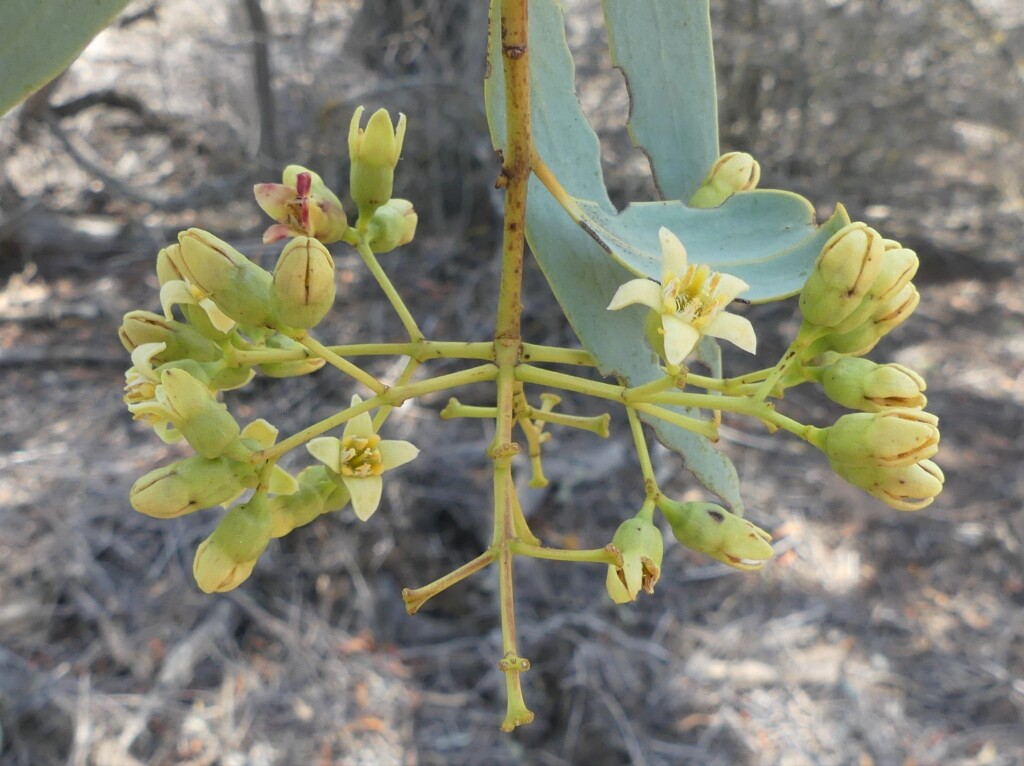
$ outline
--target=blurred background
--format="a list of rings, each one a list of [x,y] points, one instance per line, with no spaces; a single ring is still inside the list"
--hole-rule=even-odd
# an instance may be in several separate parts
[[[414,244],[381,259],[431,338],[487,340],[497,291],[498,172],[480,105],[487,7],[481,0],[139,0],[59,79],[0,122],[0,762],[4,766],[247,766],[589,764],[1008,766],[1024,763],[1024,245],[1024,5],[1015,0],[722,0],[714,5],[723,150],[750,150],[763,165],[762,186],[800,191],[825,215],[836,204],[920,253],[922,307],[871,356],[907,364],[928,377],[930,409],[941,417],[946,492],[916,515],[891,511],[833,476],[819,453],[744,420],[725,418],[723,446],[739,467],[752,520],[776,534],[778,557],[760,574],[738,574],[670,543],[656,595],[617,609],[604,594],[604,568],[523,560],[516,573],[522,651],[534,664],[523,680],[536,722],[508,736],[497,731],[504,709],[495,579],[479,574],[407,617],[399,590],[427,582],[478,554],[489,542],[488,424],[437,418],[446,396],[408,404],[389,421],[389,436],[439,444],[387,483],[383,510],[362,525],[350,513],[332,514],[270,546],[249,582],[231,594],[204,597],[191,580],[193,550],[217,522],[212,510],[165,523],[135,514],[126,498],[135,477],[184,453],[131,421],[120,400],[127,357],[115,335],[123,312],[158,308],[155,253],[189,225],[211,229],[268,267],[278,251],[260,244],[263,221],[249,191],[291,161],[309,165],[334,188],[345,189],[347,120],[358,103],[407,113],[410,121],[395,192],[416,204],[421,228]],[[532,523],[547,544],[599,547],[637,503],[643,488],[619,413],[610,441],[558,433],[561,450],[544,463],[552,486],[523,494]],[[649,170],[624,133],[628,102],[621,76],[610,67],[597,0],[565,0],[582,102],[603,140],[608,182],[617,203],[652,198]],[[258,380],[228,397],[241,420],[267,416],[287,434],[337,409],[352,394],[329,370],[302,380]],[[353,254],[338,246],[339,303],[319,334],[336,341],[401,338],[400,326]],[[532,342],[576,345],[537,268],[527,270],[525,338]],[[773,363],[797,327],[795,301],[749,308],[761,341],[759,366]],[[840,413],[815,392],[797,389],[780,406],[795,418],[826,425]],[[677,456],[658,452],[658,476],[678,496],[702,496]],[[593,415],[596,404],[568,398],[567,411]],[[384,378],[397,373],[392,359],[369,364]],[[727,370],[743,371],[756,362],[727,355]]]

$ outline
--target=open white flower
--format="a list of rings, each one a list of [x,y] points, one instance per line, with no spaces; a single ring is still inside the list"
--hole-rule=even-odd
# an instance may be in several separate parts
[[[660,314],[666,359],[669,364],[678,365],[691,353],[702,335],[707,335],[729,341],[746,351],[754,353],[756,349],[756,337],[751,323],[746,318],[722,310],[740,293],[750,288],[747,283],[736,277],[711,271],[710,267],[689,265],[685,249],[679,239],[666,228],[662,227],[659,234],[663,257],[662,280],[660,284],[648,279],[634,279],[619,287],[607,308],[617,310],[633,304],[641,304]]]
[[[182,435],[174,426],[166,401],[166,396],[161,384],[161,378],[154,366],[154,357],[166,350],[166,342],[153,342],[138,345],[131,353],[133,366],[125,372],[126,384],[124,388],[125,393],[123,399],[134,419],[142,421],[153,427],[158,437],[166,443],[174,443],[182,439]]]
[[[306,445],[309,453],[339,477],[350,495],[354,511],[361,520],[365,521],[374,513],[379,505],[382,493],[381,473],[411,461],[418,455],[419,449],[409,442],[396,440],[383,440],[374,430],[369,413],[361,413],[347,422],[341,438],[321,437],[312,440]],[[352,397],[352,406],[358,405],[362,400],[357,396]]]

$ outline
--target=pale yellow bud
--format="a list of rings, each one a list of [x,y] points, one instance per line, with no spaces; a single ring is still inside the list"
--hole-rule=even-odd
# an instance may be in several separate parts
[[[273,275],[272,290],[273,308],[276,318],[285,326],[308,329],[316,326],[333,306],[335,298],[335,264],[327,248],[318,240],[307,237],[296,237],[289,242],[281,253]]]
[[[824,430],[824,449],[831,462],[854,466],[906,466],[934,456],[938,450],[940,437],[937,416],[918,410],[892,409],[874,413],[857,413],[843,416],[831,427]]]
[[[835,327],[854,312],[874,283],[882,267],[884,248],[881,235],[863,223],[857,222],[846,225],[826,242],[801,292],[799,303],[805,322],[821,327]]]
[[[257,495],[248,503],[231,508],[211,535],[197,549],[193,567],[193,574],[200,589],[207,593],[231,591],[250,576],[257,561],[271,539],[272,520],[267,501],[263,496]]]
[[[699,208],[711,208],[719,206],[735,193],[755,189],[760,179],[760,166],[750,154],[742,152],[731,152],[721,156],[714,164],[700,187],[689,200],[689,206]]]

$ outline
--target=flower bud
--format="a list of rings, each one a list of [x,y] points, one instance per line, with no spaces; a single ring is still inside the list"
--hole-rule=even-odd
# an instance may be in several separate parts
[[[840,334],[831,333],[815,344],[814,348],[817,353],[827,350],[850,356],[861,356],[870,352],[886,334],[909,318],[920,302],[920,296],[915,286],[911,283],[905,285],[899,292],[883,302],[876,305],[867,321],[851,332]]]
[[[883,253],[881,269],[872,286],[855,311],[832,329],[835,334],[845,334],[858,328],[872,317],[882,304],[887,304],[908,285],[916,274],[919,266],[919,261],[915,251],[900,247],[892,248],[887,246]],[[887,244],[892,240],[885,240]]]
[[[269,377],[276,378],[296,377],[312,373],[322,368],[326,362],[323,358],[307,356],[303,358],[291,361],[277,362],[264,362],[259,365],[260,371]],[[266,341],[266,348],[305,353],[305,348],[299,343],[284,335],[274,335]]]
[[[615,532],[611,544],[621,555],[622,566],[609,565],[606,581],[606,587],[609,595],[615,603],[621,604],[635,600],[640,590],[652,594],[655,585],[660,577],[660,569],[663,557],[663,541],[661,531],[649,521],[639,517],[634,517],[622,523]]]
[[[333,305],[335,298],[335,265],[332,257],[325,246],[316,239],[305,237],[296,237],[286,245],[280,256],[273,274],[272,289],[273,310],[277,319],[286,326],[306,329],[311,328],[320,322]]]
[[[925,381],[914,371],[901,365],[892,363],[881,365],[866,359],[851,357],[843,357],[826,368],[821,377],[824,392],[830,399],[844,406],[864,412],[877,412],[893,408],[922,409],[928,401],[923,393],[926,387]]]
[[[130,491],[129,498],[134,509],[153,518],[170,519],[229,501],[244,490],[243,478],[255,475],[256,466],[225,458],[206,459],[200,456],[194,456],[148,472],[136,481]]]
[[[179,234],[179,241],[186,280],[208,295],[225,315],[245,326],[266,326],[272,319],[270,309],[271,275],[251,261],[227,243],[211,234],[199,229],[193,228]]]
[[[182,281],[186,279],[184,266],[181,257],[181,247],[175,243],[160,250],[157,255],[156,270],[160,286],[170,281]]]
[[[861,221],[844,226],[826,242],[801,292],[799,303],[804,319],[809,324],[822,327],[831,327],[837,325],[854,312],[874,283],[882,267],[884,246],[880,235]]]
[[[677,540],[688,548],[705,554],[721,562],[738,569],[749,571],[761,568],[774,554],[770,541],[771,535],[750,522],[713,503],[699,502],[682,503],[663,497],[658,504],[669,523]]]
[[[755,189],[760,179],[760,165],[750,154],[741,152],[731,152],[721,156],[713,165],[702,184],[689,201],[689,206],[696,208],[712,208],[720,206],[727,199],[737,192]]]
[[[871,319],[881,336],[888,334],[891,330],[903,323],[916,309],[920,302],[920,296],[915,286],[909,282],[899,292],[894,294],[888,299],[880,303],[872,314]]]
[[[324,496],[317,487],[300,483],[298,491],[292,494],[276,497],[271,503],[272,526],[271,537],[276,538],[283,537],[295,529],[310,523],[316,519],[324,510]]]
[[[224,592],[234,589],[249,577],[258,559],[271,539],[272,523],[271,515],[265,496],[257,495],[247,503],[233,507],[225,515],[212,534],[198,547],[193,566],[193,573],[198,585],[205,593]]]
[[[240,433],[240,427],[225,405],[217,401],[207,386],[181,368],[162,369],[160,380],[163,398],[169,410],[169,419],[194,449],[202,456],[210,459],[218,457],[231,445],[237,441]]]
[[[406,117],[401,113],[396,130],[386,109],[380,109],[371,116],[365,129],[359,127],[364,109],[361,105],[356,110],[351,121],[348,142],[351,159],[350,192],[359,209],[359,218],[368,219],[377,208],[391,199],[394,171],[400,156],[406,128]]]
[[[937,452],[940,438],[937,417],[927,412],[903,409],[893,409],[874,413],[860,413],[844,415],[832,426],[823,430],[824,450],[830,461],[855,467],[866,466],[906,466],[931,457]]]
[[[166,344],[166,349],[156,357],[158,363],[187,358],[202,362],[209,362],[221,358],[222,352],[218,346],[189,325],[173,320],[168,320],[161,316],[150,312],[138,310],[125,314],[118,335],[126,350],[130,352],[144,343],[162,342]]]
[[[370,221],[368,229],[368,244],[373,252],[379,254],[388,252],[412,241],[415,234],[418,218],[410,201],[402,199],[392,199],[377,209]]]
[[[315,487],[321,497],[323,506],[321,513],[340,511],[350,503],[351,495],[341,478],[322,465],[315,465],[303,469],[298,476],[299,485]]]
[[[944,475],[940,468],[931,460],[923,460],[910,465],[890,467],[884,466],[867,466],[857,467],[835,462],[831,463],[833,470],[848,482],[862,489],[897,510],[908,511],[919,510],[931,504],[943,489]]]
[[[219,391],[236,389],[245,385],[251,381],[255,374],[247,367],[230,367],[223,359],[212,362],[198,362],[188,358],[171,361],[160,365],[160,371],[171,369],[182,370],[201,383],[213,393]]]

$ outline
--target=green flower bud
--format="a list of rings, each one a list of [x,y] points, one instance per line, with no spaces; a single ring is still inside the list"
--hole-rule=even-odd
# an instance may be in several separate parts
[[[651,595],[655,585],[660,577],[660,570],[663,558],[663,541],[661,531],[649,521],[639,517],[634,517],[622,523],[615,532],[611,544],[622,557],[622,566],[609,565],[606,581],[606,587],[609,595],[615,603],[621,604],[635,600],[641,589]]]
[[[412,241],[419,220],[410,201],[402,199],[392,199],[377,209],[370,221],[368,228],[368,244],[373,252],[379,254],[388,252]]]
[[[721,156],[714,164],[700,187],[689,200],[689,206],[696,208],[713,208],[719,206],[735,193],[755,189],[760,179],[760,165],[750,154],[741,152],[731,152]]]
[[[923,393],[926,388],[925,380],[911,369],[895,363],[880,365],[870,360],[851,357],[844,357],[827,367],[820,378],[824,392],[830,399],[844,406],[864,412],[877,412],[895,408],[922,409],[928,401]]]
[[[187,358],[175,360],[161,364],[158,368],[159,372],[172,369],[183,371],[202,384],[212,392],[235,389],[243,386],[252,380],[254,374],[249,367],[230,367],[223,359],[212,362],[199,362]]]
[[[225,405],[217,401],[207,386],[182,368],[162,369],[160,377],[163,401],[168,410],[168,417],[177,429],[200,455],[209,459],[218,457],[237,441],[240,433],[240,427]]]
[[[179,234],[179,241],[186,280],[208,295],[222,312],[242,325],[255,326],[265,326],[273,321],[270,309],[271,275],[244,256],[226,242],[203,230],[193,228]]]
[[[166,344],[166,349],[154,357],[158,363],[187,358],[202,362],[214,361],[222,357],[222,352],[216,344],[188,325],[174,320],[168,320],[161,316],[150,312],[138,310],[125,314],[118,335],[125,348],[130,353],[141,344],[162,342]]]
[[[280,256],[273,274],[272,289],[273,310],[278,320],[286,326],[306,329],[311,328],[320,322],[333,305],[335,298],[335,264],[326,247],[317,240],[306,237],[296,237],[286,245]]]
[[[338,475],[334,474],[322,465],[307,467],[298,476],[300,483],[316,487],[323,500],[323,506],[322,513],[339,511],[346,507],[351,501],[351,496],[345,484]]]
[[[854,312],[874,283],[882,267],[884,246],[880,235],[861,221],[844,226],[826,242],[800,295],[799,305],[805,321],[812,325],[828,328],[837,325]]]
[[[130,491],[129,497],[132,505],[136,510],[151,517],[163,519],[176,518],[191,512],[230,501],[244,490],[243,480],[255,475],[256,469],[254,465],[224,458],[206,459],[200,456],[194,456],[148,472],[136,481]]]
[[[276,497],[271,503],[272,527],[271,536],[275,538],[283,537],[295,529],[310,523],[324,512],[324,497],[318,487],[304,484],[300,482],[299,490],[292,494]]]
[[[760,569],[774,554],[770,541],[771,535],[750,522],[713,503],[699,502],[678,502],[663,496],[658,504],[669,523],[677,540],[688,548],[705,554],[727,565],[746,571]]]
[[[833,470],[841,477],[897,510],[909,511],[919,510],[931,504],[942,490],[944,481],[944,475],[940,468],[931,460],[923,460],[917,463],[904,466],[867,466],[857,467],[835,462],[831,463]]]
[[[396,130],[387,111],[381,108],[373,114],[364,130],[360,126],[364,106],[356,109],[351,122],[348,141],[351,160],[350,192],[359,209],[360,219],[369,219],[376,209],[391,199],[393,184],[394,171],[400,156],[406,128],[406,117],[401,113]]]
[[[940,438],[937,417],[927,412],[903,409],[891,409],[880,412],[848,414],[843,416],[832,426],[823,430],[825,452],[831,462],[855,467],[866,466],[906,466],[931,457],[937,452]]]
[[[259,368],[262,373],[273,378],[284,378],[302,376],[316,371],[324,366],[325,362],[324,358],[307,356],[306,358],[293,361],[266,363],[260,363]],[[284,335],[275,335],[267,340],[266,345],[267,349],[275,349],[288,351],[305,352],[304,346]]]
[[[250,575],[258,559],[271,539],[272,523],[271,514],[265,496],[256,495],[247,503],[233,507],[225,515],[215,530],[197,549],[193,567],[193,574],[200,589],[207,593],[230,591],[246,580]]]

